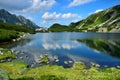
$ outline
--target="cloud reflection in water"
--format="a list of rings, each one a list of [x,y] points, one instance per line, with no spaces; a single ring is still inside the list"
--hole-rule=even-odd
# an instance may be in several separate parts
[[[79,44],[75,41],[71,41],[71,43],[68,42],[64,43],[56,42],[58,43],[47,43],[47,42],[42,44],[43,48],[47,50],[54,49],[52,50],[61,49],[65,49],[69,50],[73,48],[76,48],[81,46],[79,42]]]

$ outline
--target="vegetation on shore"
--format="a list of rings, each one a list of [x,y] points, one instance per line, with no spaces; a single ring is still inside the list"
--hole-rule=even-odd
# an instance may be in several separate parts
[[[27,65],[25,63],[19,62],[10,62],[6,63],[0,63],[0,68],[4,69],[9,75],[11,80],[119,80],[120,78],[120,69],[112,68],[101,69],[101,70],[95,67],[89,68],[91,69],[86,69],[85,65],[82,64],[84,63],[79,62],[74,64],[72,68],[64,68],[61,66],[53,65],[49,65],[43,66],[36,68],[27,68]]]
[[[10,60],[14,59],[18,57],[11,51],[7,49],[0,48],[0,62],[12,61]]]
[[[53,24],[48,30],[52,32],[65,32],[63,31],[72,32],[73,31],[72,28],[64,25],[57,24]]]
[[[12,41],[12,39],[15,39],[25,34],[22,33],[34,33],[34,30],[20,26],[18,25],[6,23],[0,23],[0,43],[3,42]]]

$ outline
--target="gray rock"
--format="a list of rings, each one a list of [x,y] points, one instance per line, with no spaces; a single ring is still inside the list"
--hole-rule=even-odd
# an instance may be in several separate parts
[[[10,80],[9,76],[6,71],[0,68],[0,80]]]

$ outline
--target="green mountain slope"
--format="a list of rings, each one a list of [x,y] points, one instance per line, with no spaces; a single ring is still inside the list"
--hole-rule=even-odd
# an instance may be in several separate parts
[[[115,6],[111,8],[107,9],[97,13],[95,13],[87,17],[87,18],[82,20],[75,23],[72,22],[69,26],[64,26],[59,24],[55,25],[53,25],[48,29],[51,31],[57,32],[62,31],[60,32],[65,31],[75,31],[90,32],[120,32],[120,5],[116,5],[118,6]]]
[[[59,32],[68,31],[72,31],[72,28],[68,27],[69,26],[62,25],[55,23],[57,24],[53,24],[49,29],[49,31],[54,32]]]
[[[5,42],[12,41],[12,39],[14,39],[18,38],[26,33],[35,33],[33,29],[22,27],[24,26],[20,26],[15,24],[4,23],[0,23],[0,43]]]
[[[111,8],[105,10],[91,15],[85,19],[76,23],[73,24],[77,26],[73,26],[76,28],[74,29],[80,29],[82,31],[87,31],[102,32],[120,32],[120,5],[116,5],[118,6],[115,6]]]
[[[1,9],[0,12],[0,22],[3,22],[8,23],[21,25],[29,28],[34,29],[39,28],[39,26],[38,26],[34,23],[28,19],[27,19],[22,16],[17,16],[13,14],[12,14],[7,11],[3,9]]]

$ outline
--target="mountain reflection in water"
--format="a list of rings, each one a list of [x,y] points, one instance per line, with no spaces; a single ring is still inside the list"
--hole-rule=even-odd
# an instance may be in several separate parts
[[[90,66],[91,62],[98,64],[102,67],[103,67],[106,65],[109,67],[113,67],[119,65],[120,65],[120,34],[115,33],[86,33],[68,32],[62,32],[60,33],[39,33],[26,36],[25,39],[22,40],[18,42],[6,46],[4,47],[18,51],[19,51],[18,56],[19,57],[15,60],[13,61],[22,61],[31,65],[32,64],[39,61],[41,55],[45,55],[46,54],[48,55],[50,59],[50,63],[48,64],[52,64],[59,65],[65,67],[71,67],[73,63],[77,61],[81,61],[85,63],[88,66]],[[59,60],[59,62],[54,62],[54,56],[58,56]],[[66,64],[64,63],[65,61],[70,62],[74,62],[70,64]],[[27,57],[27,58],[25,57],[26,55]],[[23,53],[24,51],[24,55]]]

